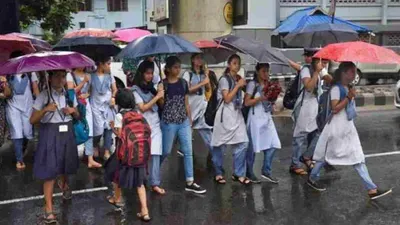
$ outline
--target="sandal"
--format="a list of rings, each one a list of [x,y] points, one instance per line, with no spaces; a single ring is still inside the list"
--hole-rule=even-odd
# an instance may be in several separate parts
[[[236,176],[238,175],[232,174],[232,180],[236,182],[238,182],[244,185],[250,185],[251,183],[251,181],[249,179],[245,178],[242,180],[240,180],[240,177]]]
[[[62,191],[62,196],[64,200],[68,200],[72,199],[72,192],[66,182],[63,182],[60,178],[59,180],[58,178],[57,183],[59,187]]]
[[[226,182],[225,178],[221,176],[221,177],[216,178],[216,176],[214,180],[214,181],[218,183],[219,184],[226,184]]]
[[[117,202],[115,201],[115,197],[113,196],[107,196],[106,199],[107,197],[107,202],[116,208],[117,211],[122,211],[122,208],[125,206],[123,202],[121,201],[122,202]]]
[[[153,186],[151,190],[156,193],[160,195],[165,195],[166,193],[165,189],[161,188],[158,186]]]
[[[301,162],[306,165],[308,172],[309,172],[313,169],[314,165],[313,161],[310,159],[306,158],[302,156],[300,158],[300,162]]]
[[[46,224],[58,224],[58,222],[54,212],[46,212],[44,213],[43,222]],[[55,218],[49,218],[52,214],[54,217]]]
[[[24,170],[26,168],[26,164],[25,166],[24,162],[17,162],[16,165],[16,169],[19,170]]]
[[[141,213],[137,213],[137,217],[144,222],[148,222],[152,219],[149,217],[149,214],[146,214],[142,215]]]
[[[290,167],[289,172],[296,175],[307,175],[308,173],[303,169],[302,168]]]

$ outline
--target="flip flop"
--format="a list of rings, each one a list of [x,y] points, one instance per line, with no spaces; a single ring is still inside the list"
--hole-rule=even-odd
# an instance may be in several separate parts
[[[251,181],[249,179],[245,178],[242,180],[239,179],[241,178],[236,175],[234,173],[232,176],[232,180],[236,182],[238,182],[244,185],[246,185],[246,186],[251,184]]]
[[[151,190],[156,193],[160,195],[165,195],[166,193],[165,189],[162,188],[158,186],[153,186]],[[160,191],[156,190],[157,187]]]
[[[58,221],[56,217],[54,212],[46,212],[44,213],[43,222],[46,224],[58,224]],[[49,218],[52,214],[54,217],[55,218]]]
[[[141,213],[137,213],[137,217],[144,222],[148,222],[152,219],[149,217],[149,214],[142,215]]]
[[[226,181],[224,177],[218,177],[220,178],[215,178],[214,181],[219,184],[223,184],[221,185],[226,184]]]
[[[122,208],[125,206],[123,202],[116,202],[114,197],[112,196],[107,196],[106,198],[108,203],[115,207],[117,211],[122,211]]]

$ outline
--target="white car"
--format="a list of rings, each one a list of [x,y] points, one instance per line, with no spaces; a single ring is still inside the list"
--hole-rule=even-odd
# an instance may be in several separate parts
[[[114,77],[116,81],[117,86],[118,90],[120,88],[126,88],[127,86],[127,78],[122,68],[122,62],[112,62],[111,65],[111,73]]]
[[[396,108],[400,109],[400,81],[398,81],[394,89],[394,104]]]

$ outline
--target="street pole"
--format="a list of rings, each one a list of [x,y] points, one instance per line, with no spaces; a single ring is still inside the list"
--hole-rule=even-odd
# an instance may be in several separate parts
[[[336,4],[337,0],[332,0],[330,6],[329,13],[328,13],[332,18],[331,24],[332,23],[334,23],[335,14],[336,8]]]

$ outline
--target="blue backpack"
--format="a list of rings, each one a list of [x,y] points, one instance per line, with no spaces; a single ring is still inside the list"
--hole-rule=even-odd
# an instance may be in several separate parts
[[[89,128],[88,123],[86,119],[86,109],[85,105],[84,105],[78,101],[78,104],[77,109],[80,115],[80,119],[73,119],[73,123],[75,136],[76,144],[79,145],[85,143],[88,139],[89,141]],[[73,108],[73,104],[75,97],[75,90],[70,88],[67,92],[68,105]]]
[[[323,89],[323,94],[320,96],[319,101],[317,120],[317,123],[318,129],[321,133],[324,128],[326,124],[329,124],[333,116],[331,108],[331,99],[330,92],[333,86],[332,87],[328,87],[324,86]],[[340,90],[340,100],[343,100],[346,96],[346,89],[340,84],[336,84],[336,86],[338,86]]]

